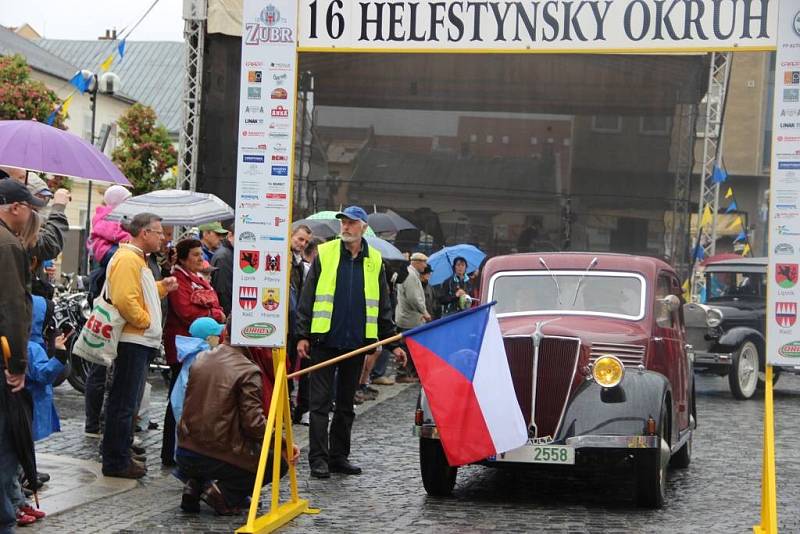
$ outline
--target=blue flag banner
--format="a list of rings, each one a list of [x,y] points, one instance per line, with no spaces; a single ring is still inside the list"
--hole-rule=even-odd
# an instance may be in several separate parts
[[[695,248],[693,256],[695,260],[703,260],[704,258],[704,250],[702,246],[698,244]]]
[[[52,111],[51,113],[46,120],[47,125],[52,126],[53,126],[56,117],[60,109],[60,105],[59,107]]]
[[[736,211],[738,208],[736,201],[732,201],[725,211],[725,213],[730,213]]]
[[[118,45],[118,51],[120,59],[124,58],[125,48],[126,44],[126,40],[124,38]]]
[[[727,172],[719,167],[715,165],[713,171],[712,176],[713,182],[718,184],[725,182],[728,176]]]
[[[734,241],[734,242],[745,241],[747,240],[747,237],[745,232],[743,231],[741,231]]]
[[[82,94],[86,92],[89,87],[90,77],[85,77],[81,71],[78,71],[70,80],[70,84],[77,88]]]

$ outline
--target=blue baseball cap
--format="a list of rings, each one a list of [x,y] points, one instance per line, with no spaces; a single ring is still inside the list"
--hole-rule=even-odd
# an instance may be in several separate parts
[[[359,220],[368,223],[368,216],[365,210],[358,206],[350,206],[339,212],[334,216],[338,219],[347,218],[353,220]]]
[[[202,317],[193,321],[189,329],[189,332],[192,337],[201,339],[205,339],[211,336],[220,336],[224,329],[224,325],[218,323],[213,319],[209,317]]]

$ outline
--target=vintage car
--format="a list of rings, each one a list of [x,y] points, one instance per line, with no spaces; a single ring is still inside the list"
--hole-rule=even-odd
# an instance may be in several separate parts
[[[699,373],[728,376],[729,386],[735,398],[742,400],[751,399],[764,384],[766,311],[767,258],[740,258],[717,261],[706,266],[704,272],[705,282],[704,303],[691,303],[683,306],[688,340],[694,351],[694,370]],[[778,379],[778,369],[773,374],[773,383]]]
[[[488,466],[521,466],[540,463],[573,466],[633,466],[637,504],[646,507],[660,507],[664,503],[667,464],[681,468],[689,466],[696,415],[691,360],[687,352],[681,307],[681,283],[671,266],[657,259],[619,254],[551,253],[494,257],[486,263],[481,283],[481,302],[494,301],[518,403],[529,428],[529,442],[523,447],[479,462]],[[420,464],[423,484],[428,494],[442,496],[452,492],[458,467],[448,465],[438,434],[437,428],[423,391],[420,396],[415,417],[415,434],[420,437]]]

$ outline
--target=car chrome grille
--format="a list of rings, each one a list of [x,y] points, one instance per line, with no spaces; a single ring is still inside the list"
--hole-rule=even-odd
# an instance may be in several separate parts
[[[535,427],[532,437],[541,438],[554,437],[558,430],[570,393],[576,370],[580,347],[580,341],[574,338],[544,337],[540,342],[536,371],[535,392],[533,386],[534,348],[533,339],[529,337],[512,337],[504,340],[515,392],[525,420],[529,427]],[[534,395],[536,399],[534,425],[531,422],[531,411]]]
[[[637,367],[644,364],[644,359],[646,348],[640,345],[608,343],[593,343],[591,346],[590,359],[592,363],[602,355],[611,355],[620,359],[624,366],[629,367]]]

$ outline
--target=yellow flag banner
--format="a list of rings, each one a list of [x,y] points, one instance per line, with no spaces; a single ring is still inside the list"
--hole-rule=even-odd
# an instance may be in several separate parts
[[[105,72],[109,70],[114,59],[114,53],[111,53],[103,62],[101,65],[101,69]]]
[[[730,186],[727,190],[724,198],[727,199],[732,198],[733,196],[733,191],[731,187]]]
[[[742,251],[742,256],[747,256],[751,254],[751,248],[749,244],[745,244],[745,245]]]
[[[704,227],[711,224],[713,220],[713,217],[709,206],[707,204],[704,208],[700,224],[703,228]]]
[[[72,101],[73,95],[69,95],[63,102],[61,106],[60,113],[63,117],[66,117],[68,112],[69,106],[70,106]]]

